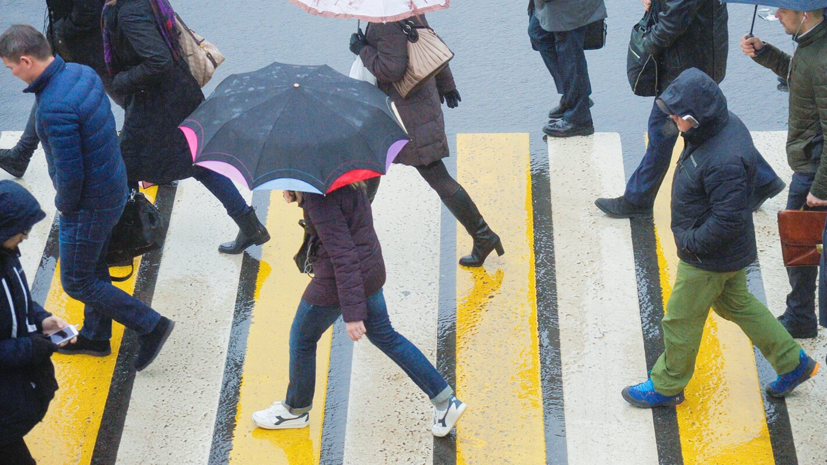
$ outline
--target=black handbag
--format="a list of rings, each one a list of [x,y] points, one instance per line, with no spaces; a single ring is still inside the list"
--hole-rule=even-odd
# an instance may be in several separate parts
[[[313,272],[312,259],[315,258],[319,243],[317,235],[311,233],[304,220],[299,220],[298,224],[303,228],[304,232],[303,242],[302,243],[299,250],[293,258],[300,272],[313,276]]]
[[[106,257],[109,266],[116,266],[121,265],[125,262],[131,262],[133,258],[160,248],[164,235],[164,217],[157,207],[146,198],[143,193],[133,190],[130,194],[120,219],[113,229]],[[126,277],[113,277],[112,281],[124,281],[130,277],[134,271],[134,264],[133,269]]]
[[[587,24],[585,30],[584,50],[596,50],[601,49],[605,46],[607,37],[607,23],[604,18],[600,20]]]
[[[632,29],[627,58],[627,73],[630,85],[634,94],[640,96],[648,97],[657,95],[658,87],[658,62],[657,57],[651,54],[645,46],[645,37],[657,20],[657,14],[654,10],[654,1],[653,6]]]

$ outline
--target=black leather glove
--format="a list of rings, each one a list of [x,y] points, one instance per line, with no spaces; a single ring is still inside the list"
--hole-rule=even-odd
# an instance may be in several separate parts
[[[365,37],[360,29],[358,32],[351,35],[349,47],[350,51],[355,55],[359,55],[362,48],[364,48],[367,44]]]
[[[461,96],[457,90],[453,90],[440,95],[440,103],[447,103],[448,108],[456,108],[461,100]]]
[[[52,343],[49,337],[41,334],[32,334],[30,338],[32,346],[32,358],[35,363],[39,363],[51,357],[52,354],[56,351],[58,347],[56,344]]]

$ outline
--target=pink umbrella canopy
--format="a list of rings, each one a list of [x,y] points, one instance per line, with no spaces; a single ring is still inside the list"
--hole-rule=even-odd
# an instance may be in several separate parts
[[[370,22],[389,22],[400,21],[418,14],[422,14],[441,9],[448,8],[450,0],[288,0],[293,4],[302,8],[312,14],[328,17],[358,19]]]

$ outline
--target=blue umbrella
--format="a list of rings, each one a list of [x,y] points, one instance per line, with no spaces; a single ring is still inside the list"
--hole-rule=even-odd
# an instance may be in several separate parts
[[[728,3],[737,3],[755,5],[755,8],[752,23],[748,37],[753,37],[753,31],[759,5],[777,8],[783,8],[798,11],[813,11],[819,9],[827,9],[827,0],[722,0]]]

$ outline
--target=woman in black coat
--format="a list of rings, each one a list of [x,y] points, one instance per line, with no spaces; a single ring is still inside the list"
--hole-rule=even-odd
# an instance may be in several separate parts
[[[452,389],[418,348],[394,330],[389,319],[382,289],[385,281],[385,267],[379,242],[373,224],[371,209],[364,182],[340,188],[327,195],[307,194],[285,191],[285,201],[297,201],[304,212],[306,228],[315,244],[311,259],[315,274],[304,292],[291,328],[290,337],[290,379],[285,400],[275,402],[268,408],[254,413],[252,419],[260,427],[267,429],[304,428],[308,423],[315,387],[316,346],[323,333],[341,316],[346,323],[347,332],[353,341],[359,341],[364,336],[398,364],[429,398],[434,406],[433,435],[442,437],[448,434],[466,409],[466,405],[455,397]]]
[[[221,201],[228,214],[240,226],[236,241],[220,245],[219,252],[238,255],[251,245],[265,243],[270,237],[264,225],[259,221],[253,208],[247,205],[235,186],[229,179],[215,172],[193,165],[192,155],[184,135],[177,127],[205,100],[199,86],[182,57],[171,9],[167,0],[109,0],[105,6],[102,15],[105,59],[112,75],[114,92],[125,96],[125,121],[120,137],[120,146],[126,167],[130,188],[137,188],[139,180],[161,185],[193,176]]]
[[[441,102],[447,102],[449,108],[455,108],[461,99],[456,87],[450,68],[446,67],[419,90],[403,98],[391,84],[404,78],[408,63],[407,36],[403,29],[403,22],[369,23],[364,36],[357,33],[351,37],[351,51],[360,56],[366,68],[376,77],[379,89],[389,95],[396,106],[411,140],[398,155],[394,162],[415,167],[432,188],[437,192],[442,201],[472,237],[474,245],[471,254],[460,259],[461,266],[480,267],[495,248],[500,256],[504,253],[499,236],[490,229],[470,196],[460,184],[450,176],[442,160],[450,155],[441,106]],[[369,183],[372,198],[378,188],[378,177]],[[422,25],[427,26],[427,22],[422,15]],[[410,19],[419,25],[418,19]]]
[[[46,216],[32,195],[21,186],[11,181],[0,181],[0,463],[11,465],[27,465],[35,463],[23,438],[44,416],[57,388],[54,370],[50,357],[57,348],[43,333],[56,331],[67,326],[65,321],[48,313],[32,299],[24,272],[19,260],[19,243],[25,240],[31,228]]]

